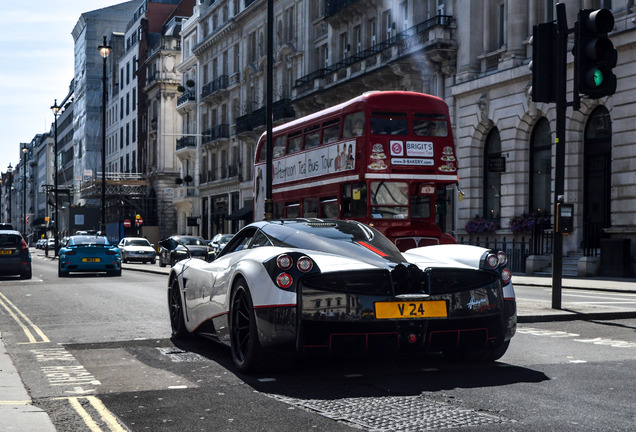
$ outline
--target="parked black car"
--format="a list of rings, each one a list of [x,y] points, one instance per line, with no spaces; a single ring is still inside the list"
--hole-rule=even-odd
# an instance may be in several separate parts
[[[159,264],[161,268],[167,265],[172,266],[177,262],[183,259],[190,258],[198,258],[209,262],[214,259],[214,251],[206,242],[202,237],[182,235],[175,235],[163,240],[159,242]]]
[[[31,256],[28,245],[21,235],[19,231],[13,230],[0,230],[0,274],[7,274],[12,275],[19,274],[22,279],[32,279],[32,274]]]

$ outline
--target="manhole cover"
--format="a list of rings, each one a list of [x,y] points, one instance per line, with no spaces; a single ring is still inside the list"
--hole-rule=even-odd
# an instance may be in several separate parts
[[[349,422],[361,427],[375,432],[424,431],[505,423],[510,420],[497,416],[432,401],[428,401],[419,396],[406,396],[367,398],[351,398],[335,400],[305,400],[275,395],[268,395],[274,398],[288,404],[314,411],[324,416],[340,421]]]

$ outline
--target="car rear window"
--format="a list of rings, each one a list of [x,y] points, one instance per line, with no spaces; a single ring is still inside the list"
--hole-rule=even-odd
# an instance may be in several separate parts
[[[73,236],[71,244],[76,245],[108,245],[110,244],[105,237],[87,236]]]
[[[13,247],[18,246],[21,244],[21,240],[22,240],[20,236],[13,234],[4,234],[0,235],[0,247]]]

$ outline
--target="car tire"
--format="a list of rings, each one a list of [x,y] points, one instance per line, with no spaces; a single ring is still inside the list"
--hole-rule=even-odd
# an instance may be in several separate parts
[[[32,269],[30,268],[26,271],[21,273],[20,275],[21,279],[32,279]]]
[[[163,267],[167,266],[166,265],[160,255],[159,260],[159,266],[163,268]]]
[[[69,273],[69,272],[61,270],[61,268],[62,267],[58,266],[58,277],[68,277]]]
[[[150,264],[155,265],[156,264],[156,260],[154,259],[150,261]]]
[[[170,262],[170,266],[173,267],[177,261],[175,258],[171,257]]]
[[[168,302],[170,321],[171,322],[172,336],[175,339],[185,339],[191,335],[186,329],[183,310],[183,306],[180,294],[178,280],[174,278],[168,291]]]
[[[120,269],[113,271],[108,272],[108,275],[111,276],[121,276],[122,274],[122,270],[120,267]]]
[[[229,312],[230,340],[231,350],[233,362],[241,373],[252,373],[260,371],[265,368],[267,359],[265,353],[259,342],[254,309],[249,289],[244,279],[239,279],[233,288]]]

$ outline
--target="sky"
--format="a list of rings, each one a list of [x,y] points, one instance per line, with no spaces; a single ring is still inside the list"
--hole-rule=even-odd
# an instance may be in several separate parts
[[[48,132],[54,119],[51,108],[56,98],[60,103],[67,94],[73,76],[74,60],[74,41],[71,33],[81,14],[124,2],[126,0],[33,0],[29,1],[3,2],[5,29],[0,35],[0,171],[5,172],[10,162],[13,167],[20,161],[20,143],[29,142],[38,134]]]

